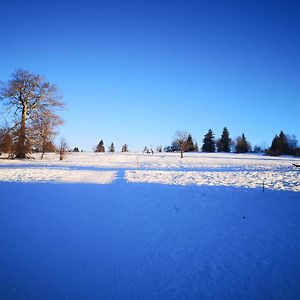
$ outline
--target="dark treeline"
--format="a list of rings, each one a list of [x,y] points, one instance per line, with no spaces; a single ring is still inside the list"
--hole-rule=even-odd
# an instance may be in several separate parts
[[[185,131],[176,131],[175,136],[170,146],[163,147],[164,149],[160,146],[156,148],[157,153],[163,151],[168,152],[181,152],[182,158],[184,152],[200,152],[198,151],[209,153],[220,152],[231,153],[246,153],[250,152],[255,153],[264,153],[271,156],[290,155],[300,156],[300,148],[298,144],[298,141],[294,135],[286,135],[282,130],[280,134],[275,136],[270,147],[265,149],[259,146],[255,146],[252,148],[251,144],[243,133],[233,140],[230,136],[229,130],[225,126],[219,138],[215,138],[215,135],[211,129],[205,134],[202,140],[201,148],[199,149],[198,144],[193,138],[191,134]],[[106,151],[103,140],[101,140],[95,148],[95,152],[104,152]],[[149,148],[145,145],[143,152],[146,153],[153,153],[153,147]],[[107,151],[110,152],[115,152],[115,148],[114,143],[111,143]],[[128,152],[128,145],[124,144],[121,149],[122,152]]]
[[[272,156],[287,155],[291,155],[300,156],[300,147],[298,147],[298,142],[295,136],[293,135],[286,135],[282,130],[279,134],[274,137],[271,145],[269,149],[265,150],[267,154]]]
[[[102,153],[106,152],[103,140],[101,140],[95,148],[94,152]],[[109,147],[108,148],[108,152],[114,153],[115,152],[115,148],[114,143],[111,143]],[[121,152],[126,152],[130,151],[128,149],[128,144],[124,144],[121,149]]]
[[[291,155],[300,156],[300,148],[297,140],[294,135],[285,135],[282,130],[280,134],[275,136],[270,147],[266,149],[262,149],[259,145],[252,148],[251,144],[246,137],[244,133],[233,140],[230,136],[228,129],[224,127],[221,137],[216,139],[215,135],[210,128],[204,136],[202,142],[201,151],[209,153],[218,152],[223,152],[246,153],[250,152],[257,153],[264,153],[267,155],[275,156],[282,155]],[[171,145],[164,148],[165,152],[181,152],[181,157],[183,157],[183,152],[197,152],[199,151],[197,142],[194,142],[192,135],[187,133],[186,131],[177,131]]]

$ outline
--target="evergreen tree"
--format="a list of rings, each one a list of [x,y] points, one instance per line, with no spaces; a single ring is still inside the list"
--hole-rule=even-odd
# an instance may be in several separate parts
[[[109,152],[115,152],[115,148],[114,143],[111,143],[110,147],[109,148]]]
[[[244,134],[242,134],[242,136],[237,138],[236,146],[235,147],[236,149],[236,153],[246,153],[250,151],[251,150],[251,146],[249,142],[247,140]]]
[[[122,147],[122,152],[128,152],[128,145],[126,144],[125,143]]]
[[[223,132],[220,139],[217,142],[217,151],[220,152],[230,152],[230,148],[231,142],[232,142],[230,138],[228,129],[225,127],[224,126]]]
[[[293,146],[293,141],[289,142],[289,140],[287,136],[285,135],[283,131],[281,131],[278,137],[276,134],[272,141],[271,147],[267,150],[267,154],[271,155],[272,156],[276,156],[286,154],[293,154],[295,151],[296,146]]]
[[[281,131],[278,138],[278,142],[279,150],[280,154],[290,154],[290,149],[287,137],[284,133],[285,132]]]
[[[105,152],[105,149],[103,140],[101,140],[97,146],[95,152]]]
[[[272,155],[270,156],[275,156],[280,155],[279,150],[279,139],[278,135],[275,135],[275,136],[272,141],[271,147],[268,149],[267,154]]]
[[[199,150],[199,148],[197,142],[195,142],[195,145],[194,152],[198,152]]]
[[[73,152],[79,152],[78,146],[77,148],[76,146],[73,150]]]
[[[187,152],[191,152],[195,151],[195,146],[191,135],[189,134],[185,143],[184,147],[184,151]]]
[[[202,148],[202,152],[215,152],[216,147],[215,146],[214,134],[213,133],[211,129],[209,129],[207,134],[204,136]]]

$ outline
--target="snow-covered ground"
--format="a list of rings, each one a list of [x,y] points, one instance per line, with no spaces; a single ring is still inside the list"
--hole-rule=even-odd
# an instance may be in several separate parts
[[[263,191],[265,188],[277,190],[289,190],[297,192],[300,192],[300,172],[294,171],[285,172],[267,171],[246,171],[234,172],[230,171],[224,172],[218,172],[214,171],[206,172],[199,172],[193,171],[189,172],[173,171],[126,171],[126,179],[130,182],[143,182],[167,184],[184,185],[195,184],[199,185],[222,186],[229,186],[253,188],[259,188]]]
[[[260,155],[215,153],[211,154],[197,153],[189,153],[181,160],[178,154],[160,154],[150,155],[138,153],[70,153],[64,161],[59,161],[57,155],[48,153],[42,161],[37,154],[36,159],[24,161],[20,160],[0,160],[0,181],[56,181],[102,183],[111,183],[117,177],[125,176],[128,182],[142,182],[166,184],[225,186],[283,190],[300,192],[300,171],[291,164],[298,162],[296,158],[284,157],[275,158]]]
[[[134,153],[117,154],[72,153],[60,162],[57,155],[46,155],[44,160],[17,161],[0,160],[0,299],[300,299],[300,213],[299,170],[291,165],[298,160],[289,157],[273,158],[256,155],[214,154],[186,154],[182,160],[178,154],[160,154],[150,155]]]
[[[115,178],[117,172],[109,171],[97,171],[81,170],[63,169],[35,168],[31,167],[21,168],[7,168],[1,168],[0,181],[6,181],[11,182],[15,181],[28,182],[33,182],[37,181],[46,182],[61,182],[84,183],[110,184]]]
[[[63,161],[59,161],[59,156],[56,154],[45,154],[44,159],[40,160],[40,154],[33,154],[34,160],[0,160],[0,164],[27,165],[36,164],[40,165],[79,166],[87,166],[117,168],[134,168],[138,167],[145,168],[212,168],[234,168],[260,169],[267,170],[283,168],[291,168],[291,164],[299,161],[300,159],[289,157],[272,157],[255,154],[211,153],[185,153],[183,159],[179,159],[180,153],[155,153],[155,155],[139,153],[101,153],[86,152],[82,153],[68,153]]]

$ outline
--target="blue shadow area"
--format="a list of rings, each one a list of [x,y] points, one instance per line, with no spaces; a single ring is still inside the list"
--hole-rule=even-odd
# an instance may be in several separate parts
[[[265,191],[220,187],[175,186],[154,184],[128,184],[122,179],[111,185],[7,183],[0,183],[0,299],[230,299],[300,299],[300,237],[298,233],[300,226],[300,193]]]

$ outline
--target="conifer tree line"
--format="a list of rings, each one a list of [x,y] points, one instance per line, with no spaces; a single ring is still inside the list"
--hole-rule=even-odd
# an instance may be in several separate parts
[[[211,128],[204,136],[202,142],[201,151],[209,153],[218,152],[225,152],[246,153],[250,152],[259,153],[264,153],[267,155],[275,156],[282,155],[291,155],[300,156],[300,148],[297,140],[294,135],[286,135],[282,131],[273,138],[272,145],[267,149],[263,149],[257,145],[252,149],[251,144],[243,133],[234,140],[231,139],[230,134],[226,126],[224,127],[220,138],[216,139],[215,136]],[[167,146],[164,150],[167,152],[181,152],[181,157],[183,157],[183,152],[188,152],[192,151],[197,152],[199,151],[197,143],[193,141],[192,135],[184,131],[177,131],[171,146]]]
[[[244,134],[238,137],[235,142],[231,139],[227,127],[224,127],[221,137],[218,139],[214,138],[216,137],[211,128],[204,136],[202,141],[201,152],[230,152],[245,153],[251,151],[251,144],[247,140]],[[174,139],[171,146],[165,147],[165,151],[170,152],[182,151],[183,152],[198,152],[199,150],[198,143],[193,141],[192,135],[182,131],[177,131]]]
[[[273,156],[285,155],[289,155],[300,156],[300,148],[298,144],[298,142],[295,136],[293,135],[286,135],[282,130],[280,133],[273,138],[272,143],[269,149],[265,150],[267,154]]]
[[[283,155],[291,155],[300,156],[300,147],[298,147],[298,142],[295,136],[285,135],[282,131],[273,138],[272,145],[267,149],[263,149],[257,145],[252,149],[251,144],[243,133],[234,140],[231,139],[230,134],[226,126],[224,128],[220,138],[216,139],[215,135],[211,129],[205,134],[202,141],[201,152],[211,153],[216,152],[223,152],[227,153],[231,152],[238,153],[246,153],[250,152],[257,153],[263,153],[274,156]],[[185,131],[177,131],[174,139],[171,145],[164,148],[164,152],[181,152],[182,158],[184,152],[199,152],[199,148],[197,142],[194,142],[193,136]],[[105,148],[103,140],[101,140],[95,148],[95,152],[105,152]],[[143,152],[146,153],[153,153],[153,149],[145,146]],[[115,147],[113,142],[108,148],[108,152],[115,152]],[[128,152],[128,145],[124,144],[121,149],[121,152]],[[158,152],[162,152],[162,147],[160,146],[155,150]]]
[[[95,148],[95,152],[105,153],[104,152],[106,151],[105,148],[103,140],[100,140],[100,141],[96,147]],[[108,148],[108,152],[114,153],[115,152],[115,148],[114,143],[111,143],[109,147]],[[121,149],[121,152],[126,152],[130,151],[128,149],[128,145],[126,144],[124,144]]]

